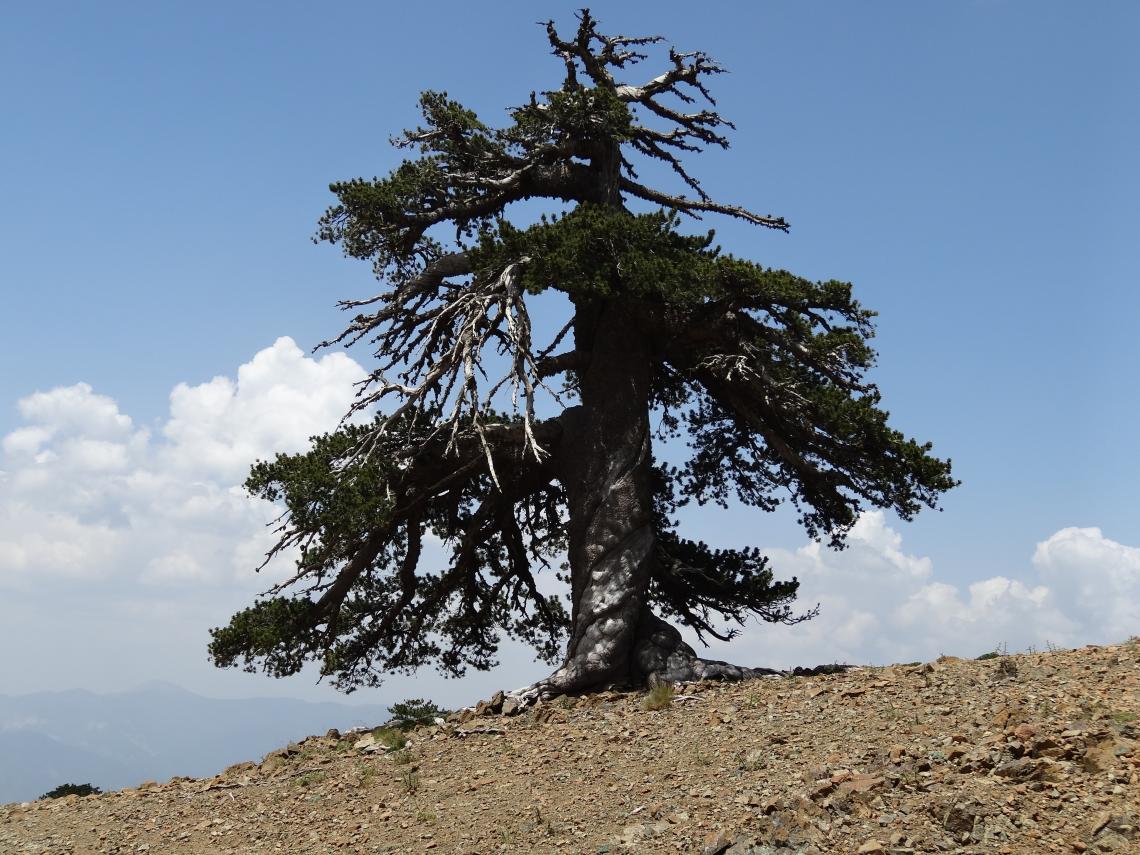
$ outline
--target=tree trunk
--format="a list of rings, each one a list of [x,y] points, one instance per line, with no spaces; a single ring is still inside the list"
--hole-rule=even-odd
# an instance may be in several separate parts
[[[629,683],[633,678],[633,656],[654,553],[649,416],[650,346],[630,311],[614,302],[579,306],[576,333],[578,350],[590,354],[589,366],[579,373],[581,405],[569,414],[561,455],[565,470],[562,477],[569,505],[568,556],[571,572],[572,619],[566,664],[544,682],[543,693],[572,692],[603,685]]]
[[[569,509],[568,556],[571,573],[572,621],[565,665],[533,689],[545,697],[613,686],[641,686],[661,681],[672,682],[710,678],[739,679],[773,672],[741,668],[726,663],[701,660],[673,627],[652,613],[647,604],[647,592],[656,551],[651,474],[652,457],[649,418],[650,344],[632,311],[615,303],[579,307],[578,350],[590,354],[589,367],[579,373],[581,405],[566,413],[561,456]]]

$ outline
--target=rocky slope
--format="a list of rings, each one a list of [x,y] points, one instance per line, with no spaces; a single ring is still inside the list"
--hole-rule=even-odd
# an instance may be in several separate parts
[[[642,696],[613,693],[561,700],[510,718],[492,712],[416,730],[403,750],[389,751],[370,734],[316,736],[206,780],[180,779],[99,796],[0,807],[0,853],[485,853],[680,853],[778,855],[797,853],[1140,853],[1140,642],[1121,645],[970,661],[953,659],[805,678],[775,678],[734,685],[684,685],[666,709],[647,711]]]

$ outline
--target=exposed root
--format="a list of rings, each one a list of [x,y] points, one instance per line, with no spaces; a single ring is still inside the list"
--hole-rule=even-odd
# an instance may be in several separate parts
[[[596,691],[638,688],[665,683],[697,682],[704,680],[736,681],[778,676],[788,676],[794,673],[770,668],[737,666],[727,662],[700,658],[691,646],[686,643],[678,630],[649,611],[644,611],[629,665],[621,679],[614,680],[615,669],[612,664],[592,661],[589,656],[573,658],[549,677],[532,685],[514,690],[507,695],[516,701],[518,711],[561,695],[573,695]],[[821,673],[823,669],[840,670],[847,666],[824,666],[820,669],[796,669],[796,673]]]
[[[738,666],[724,661],[702,659],[683,639],[677,629],[650,612],[643,614],[633,661],[641,681],[647,685],[714,680],[736,681],[771,676],[782,676],[783,672],[773,669]]]

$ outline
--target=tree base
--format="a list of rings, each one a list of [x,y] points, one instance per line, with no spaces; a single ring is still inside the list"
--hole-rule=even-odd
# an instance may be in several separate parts
[[[781,676],[783,672],[773,669],[738,666],[727,662],[699,658],[691,646],[686,643],[677,629],[655,615],[647,613],[643,616],[634,657],[635,675],[640,683],[651,686],[662,683],[694,682],[704,680],[738,681],[769,676]]]
[[[595,691],[640,689],[666,683],[695,682],[705,680],[740,681],[775,676],[784,676],[786,672],[774,669],[738,666],[727,662],[700,658],[691,646],[686,643],[677,629],[650,612],[644,612],[634,645],[624,666],[600,661],[588,654],[572,658],[548,678],[510,693],[520,711],[530,705],[562,695],[575,695]]]

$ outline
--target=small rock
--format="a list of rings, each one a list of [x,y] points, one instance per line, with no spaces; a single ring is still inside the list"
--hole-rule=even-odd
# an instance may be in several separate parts
[[[703,841],[701,851],[702,855],[722,855],[732,845],[733,841],[722,831],[713,831],[708,834]]]
[[[1019,740],[1023,742],[1028,742],[1035,736],[1037,732],[1035,728],[1028,724],[1021,724],[1016,727],[1013,732],[1014,736]]]
[[[1107,811],[1099,812],[1095,817],[1089,832],[1090,836],[1095,836],[1107,826],[1111,820],[1111,813]]]
[[[885,846],[878,840],[872,839],[864,843],[858,848],[857,852],[860,855],[868,855],[871,853],[881,853],[885,852]]]
[[[546,723],[556,721],[564,722],[566,719],[565,713],[556,707],[548,705],[543,705],[536,710],[535,715],[535,721],[539,723]]]
[[[1027,757],[1023,757],[1002,764],[996,767],[993,774],[998,777],[1019,781],[1025,781],[1038,776],[1041,762]]]
[[[941,819],[943,828],[957,836],[965,834],[969,835],[974,832],[976,824],[981,819],[984,823],[985,810],[976,802],[955,802],[947,808]]]
[[[835,790],[835,786],[830,779],[822,779],[814,783],[809,792],[809,797],[813,800],[820,800]]]
[[[882,786],[885,782],[881,777],[863,774],[857,774],[842,782],[838,788],[840,793],[866,793],[878,787]]]

